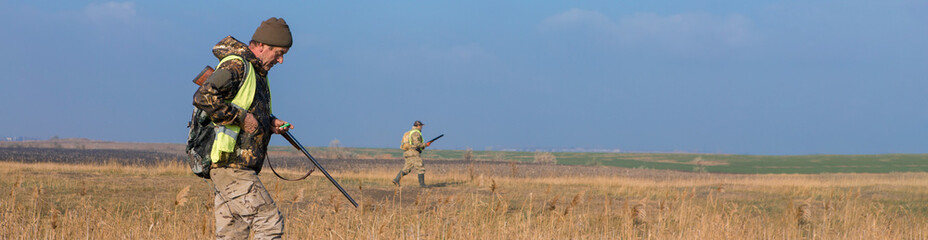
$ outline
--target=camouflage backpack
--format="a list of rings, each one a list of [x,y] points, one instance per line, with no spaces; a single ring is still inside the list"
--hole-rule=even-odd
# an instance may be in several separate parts
[[[406,150],[408,150],[412,148],[410,144],[408,142],[409,135],[411,131],[407,131],[409,132],[405,132],[402,138],[400,148],[405,151]]]
[[[214,128],[208,115],[202,110],[195,107],[193,112],[191,121],[188,124],[189,131],[187,143],[185,151],[187,153],[192,172],[199,177],[210,179],[209,173],[211,164],[210,154],[215,136]]]
[[[188,156],[188,160],[191,167],[192,172],[196,175],[203,178],[210,179],[209,173],[211,164],[210,154],[215,136],[215,132],[211,123],[211,120],[206,112],[194,106],[194,108],[191,119],[188,123],[188,137],[185,152]],[[193,82],[199,86],[203,84],[214,71],[211,66],[207,66],[194,78]]]

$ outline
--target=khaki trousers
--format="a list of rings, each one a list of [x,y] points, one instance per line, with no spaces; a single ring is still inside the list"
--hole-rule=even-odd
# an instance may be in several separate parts
[[[404,152],[405,165],[401,172],[405,175],[409,174],[413,169],[417,169],[419,174],[425,174],[425,169],[419,152],[415,150],[408,150]]]
[[[255,172],[251,170],[228,168],[215,168],[210,171],[211,178],[216,188],[217,192],[214,202],[214,206],[216,226],[216,239],[247,239],[250,231],[254,229],[254,239],[281,239],[284,229],[284,220],[277,206]]]

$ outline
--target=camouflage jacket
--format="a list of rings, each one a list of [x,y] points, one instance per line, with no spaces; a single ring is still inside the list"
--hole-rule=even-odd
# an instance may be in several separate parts
[[[404,138],[403,140],[405,144],[403,144],[403,150],[407,151],[414,150],[419,153],[427,146],[423,139],[421,134],[421,130],[416,132],[414,127],[413,129],[409,131],[404,134]]]
[[[256,75],[256,88],[253,102],[247,112],[253,114],[258,123],[256,131],[252,133],[242,129],[236,140],[235,152],[225,160],[213,164],[213,167],[227,167],[249,169],[259,172],[263,165],[272,131],[273,118],[270,111],[270,92],[267,80],[267,71],[262,68],[261,61],[251,52],[246,44],[228,36],[215,45],[212,50],[214,55],[220,60],[229,55],[237,55],[250,62],[254,67]],[[240,61],[227,61],[216,67],[216,70],[196,92],[193,99],[193,105],[206,112],[214,123],[221,125],[231,124],[241,126],[246,116],[246,112],[230,103],[226,102],[234,98],[244,81],[247,66]]]

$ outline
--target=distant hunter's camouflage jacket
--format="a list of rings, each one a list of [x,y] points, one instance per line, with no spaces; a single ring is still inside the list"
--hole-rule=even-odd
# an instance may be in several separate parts
[[[414,127],[412,130],[405,132],[403,140],[405,144],[401,145],[402,149],[411,154],[414,152],[418,156],[426,146],[426,144],[423,139],[421,134],[421,130],[417,131]]]
[[[249,169],[259,172],[262,168],[270,138],[273,133],[271,129],[273,121],[270,110],[270,91],[267,82],[267,71],[262,68],[261,62],[248,48],[248,45],[228,36],[215,45],[212,50],[215,56],[220,60],[229,55],[237,55],[250,62],[254,67],[256,75],[256,87],[254,99],[251,106],[247,112],[253,114],[259,124],[254,134],[242,129],[236,140],[235,152],[225,160],[213,164],[213,167],[227,167]],[[244,121],[246,112],[226,101],[233,99],[239,90],[245,78],[246,65],[240,61],[232,60],[217,66],[216,70],[196,92],[193,101],[193,105],[207,113],[214,123],[221,125],[231,124],[241,126]]]

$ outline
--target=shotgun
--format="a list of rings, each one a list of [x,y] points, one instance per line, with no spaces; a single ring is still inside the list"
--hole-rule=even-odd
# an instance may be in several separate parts
[[[435,141],[444,136],[444,134],[442,134],[434,138],[427,142],[429,143],[429,144]]]
[[[434,138],[427,142],[428,146],[429,145],[433,142],[444,136],[444,134],[442,134]],[[421,154],[424,149],[416,148],[417,151]]]

